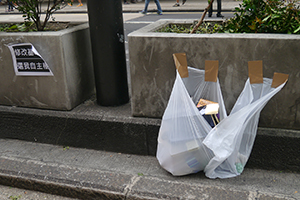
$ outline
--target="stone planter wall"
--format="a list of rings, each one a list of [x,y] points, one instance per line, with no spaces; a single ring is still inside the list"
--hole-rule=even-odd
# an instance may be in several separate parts
[[[94,80],[92,59],[89,29],[88,24],[82,24],[69,29],[53,32],[8,33],[0,32],[0,104],[5,105],[29,107],[50,109],[63,110],[70,110],[91,96],[94,92]],[[6,45],[11,44],[18,44],[20,43],[31,43],[48,64],[54,75],[55,76],[15,76],[11,53]]]
[[[248,76],[248,61],[258,60],[262,60],[264,65],[264,77],[272,78],[274,72],[286,73],[290,75],[289,80],[285,88],[276,95],[267,105],[261,113],[260,126],[264,127],[283,128],[300,129],[300,51],[300,35],[272,34],[192,34],[158,33],[155,30],[170,23],[191,23],[195,20],[160,20],[132,33],[129,36],[130,67],[131,73],[132,115],[137,116],[161,118],[166,107],[175,78],[175,66],[173,61],[172,54],[184,52],[187,54],[188,65],[197,68],[204,69],[205,60],[219,60],[219,78],[226,107],[229,114],[232,107],[241,91]]]

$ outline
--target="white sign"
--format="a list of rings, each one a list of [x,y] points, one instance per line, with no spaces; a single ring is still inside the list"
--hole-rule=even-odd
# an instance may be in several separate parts
[[[14,68],[16,76],[53,76],[53,74],[51,70],[48,65],[37,51],[31,43],[23,43],[19,44],[16,44],[8,45],[9,50],[10,49],[13,61]]]

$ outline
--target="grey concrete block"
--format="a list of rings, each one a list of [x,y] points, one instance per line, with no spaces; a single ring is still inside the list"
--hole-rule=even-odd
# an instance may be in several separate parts
[[[91,96],[94,92],[94,80],[92,59],[91,48],[88,24],[83,24],[69,29],[53,32],[8,33],[0,32],[0,59],[1,63],[0,68],[0,104],[5,105],[40,108],[62,110],[70,110]],[[10,44],[19,44],[22,43],[31,43],[47,63],[55,76],[16,76],[14,71],[12,57],[7,45]]]
[[[264,65],[264,77],[272,78],[274,72],[286,73],[290,75],[289,80],[285,88],[272,98],[261,113],[260,122],[261,127],[285,128],[300,129],[300,109],[299,105],[300,91],[299,67],[300,59],[300,38],[298,35],[276,34],[187,34],[163,33],[153,32],[157,29],[170,23],[192,23],[194,20],[160,20],[141,29],[129,34],[130,67],[131,73],[132,115],[137,116],[161,118],[168,102],[175,78],[175,67],[172,56],[173,53],[185,52],[187,55],[188,65],[197,68],[204,69],[205,60],[219,60],[219,78],[226,107],[229,113],[242,89],[248,76],[248,61],[258,60],[262,60]]]

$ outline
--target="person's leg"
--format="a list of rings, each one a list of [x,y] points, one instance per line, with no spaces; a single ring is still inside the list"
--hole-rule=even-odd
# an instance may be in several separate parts
[[[81,0],[78,0],[79,5],[78,3],[77,7],[83,6],[83,5]]]
[[[159,0],[154,0],[154,1],[156,4],[157,8],[157,12],[158,14],[162,14],[162,11]]]
[[[150,2],[150,0],[145,0],[145,5],[144,10],[141,11],[142,14],[146,14],[147,13],[147,9]]]
[[[221,0],[217,0],[217,17],[224,17],[221,13],[222,9],[221,2]]]
[[[8,11],[13,11],[13,7],[12,0],[8,0]]]
[[[212,4],[208,11],[209,14],[208,15],[210,18],[212,16],[213,8],[213,4]]]
[[[180,0],[176,0],[176,3],[172,6],[175,7],[180,6],[179,1]]]

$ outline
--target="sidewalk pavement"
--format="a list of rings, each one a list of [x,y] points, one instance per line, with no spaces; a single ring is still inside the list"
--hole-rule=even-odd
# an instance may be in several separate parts
[[[83,0],[83,6],[77,7],[77,1],[74,2],[73,6],[67,6],[56,12],[53,15],[56,21],[86,22],[88,21],[87,8],[87,4],[85,0]],[[164,13],[177,12],[202,12],[207,6],[207,0],[189,0],[182,6],[176,7],[172,7],[177,0],[160,0],[161,5]],[[143,15],[138,12],[144,9],[144,2],[136,2],[138,3],[123,4],[123,13],[124,13],[123,17],[124,21],[125,21],[142,16]],[[7,5],[0,5],[0,23],[7,22],[18,23],[24,21],[22,14],[15,9],[13,12],[7,12]],[[230,12],[242,2],[238,0],[222,0],[222,8],[223,12]],[[153,13],[156,14],[156,6],[154,2],[155,1],[151,1],[148,8],[148,12],[149,14]],[[46,8],[46,4],[42,4],[44,11]],[[214,8],[218,7],[217,6],[216,1],[214,4]],[[215,14],[216,12],[212,13]]]
[[[177,7],[173,7],[173,6],[176,2],[176,0],[160,0],[160,2],[163,12],[202,12],[208,5],[208,4],[207,0],[187,0],[187,2],[183,5],[181,5],[182,4],[182,0],[180,0],[180,4],[181,6]],[[77,7],[77,1],[74,1],[74,2],[73,6],[66,6],[66,7],[62,9],[57,11],[56,13],[86,13],[87,11],[87,5],[86,1],[83,1],[83,6],[79,7]],[[143,10],[145,4],[144,1],[142,2],[133,3],[127,4],[123,4],[123,12],[127,12],[125,13],[131,12],[136,13],[142,10]],[[241,0],[222,0],[222,8],[223,12],[230,12],[242,2]],[[0,14],[16,14],[19,12],[15,10],[12,12],[7,12],[7,5],[3,5],[1,6],[0,7]],[[148,7],[148,12],[155,12],[156,10],[156,6],[154,2],[155,1],[151,1]],[[213,5],[213,8],[216,9],[217,5],[216,0]],[[46,4],[44,4],[43,7],[46,8]]]
[[[87,4],[85,0],[83,0],[83,6],[77,7],[78,4],[75,1],[73,6],[67,6],[62,9],[55,12],[53,16],[56,21],[86,22],[88,21],[87,8]],[[207,0],[189,0],[182,6],[176,7],[172,7],[177,0],[160,0],[161,5],[164,13],[177,12],[202,12],[207,6]],[[124,13],[123,17],[124,21],[125,21],[142,16],[143,15],[138,12],[144,9],[144,2],[136,2],[138,3],[123,4],[123,13]],[[6,22],[19,23],[24,21],[22,14],[15,9],[13,12],[7,12],[7,5],[0,5],[0,23]],[[222,8],[223,12],[230,12],[241,3],[241,1],[235,0],[222,0]],[[154,2],[155,1],[151,1],[148,8],[148,12],[149,14],[153,13],[156,14],[156,6]],[[46,4],[43,4],[43,10],[47,9],[46,8]],[[214,8],[218,7],[217,6],[216,1],[214,4]],[[215,14],[216,12],[212,13]]]
[[[33,190],[87,200],[94,199],[102,200],[105,199],[124,199],[128,200],[157,199],[187,199],[200,200],[204,199],[217,200],[291,200],[300,199],[300,174],[246,168],[242,175],[235,178],[213,180],[206,178],[202,172],[192,175],[180,177],[174,177],[162,169],[159,165],[155,157],[134,155],[75,148],[14,140],[0,139],[0,184],[23,188],[29,190]]]
[[[173,6],[176,2],[176,0],[160,0],[160,2],[163,12],[203,12],[204,10],[208,5],[208,1],[206,0],[187,0],[185,4],[183,6],[182,4],[182,0],[179,1],[180,5],[179,7],[173,7]],[[235,0],[222,0],[222,11],[225,12],[230,12],[235,9],[234,8],[239,6],[239,4],[243,1]],[[139,2],[135,4],[123,5],[123,11],[126,12],[137,12],[143,10],[144,6],[144,2]],[[148,7],[148,12],[156,12],[156,5],[154,1],[150,1],[150,3]],[[217,1],[215,0],[213,4],[213,7],[215,11],[217,7]]]

